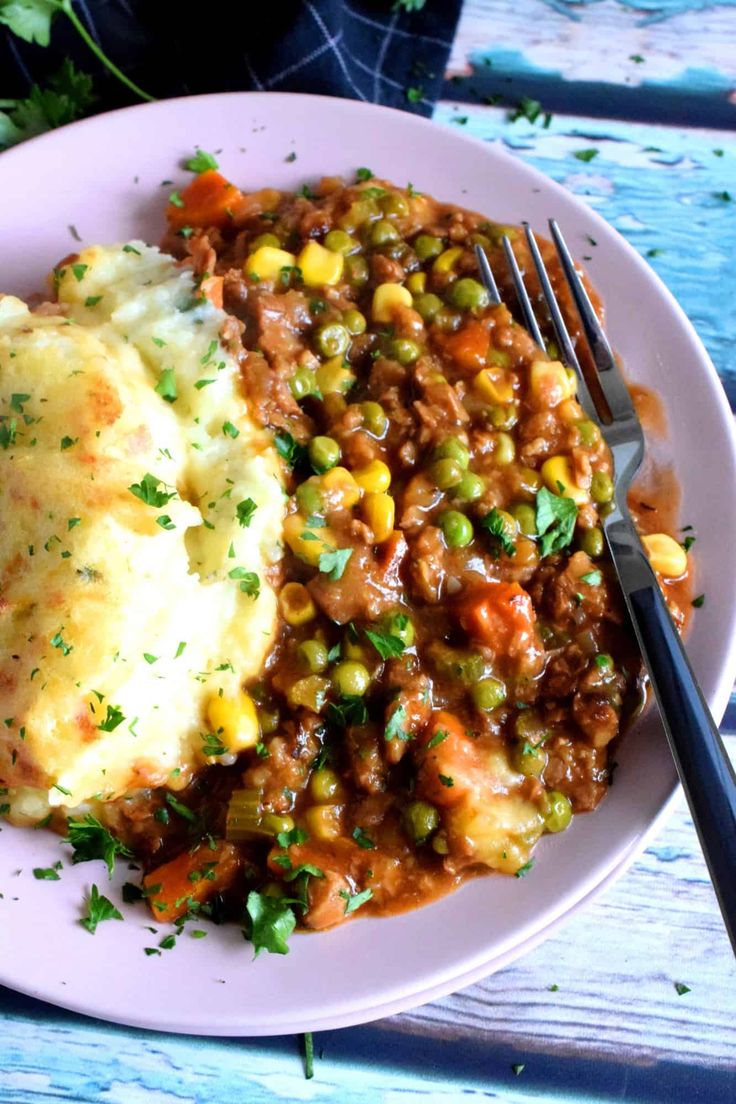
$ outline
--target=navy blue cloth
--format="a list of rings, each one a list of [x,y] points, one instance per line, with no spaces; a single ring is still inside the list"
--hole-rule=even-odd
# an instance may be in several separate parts
[[[438,95],[463,0],[428,0],[420,11],[411,11],[391,0],[282,0],[255,4],[253,0],[184,4],[179,0],[76,0],[75,8],[90,33],[115,64],[148,93],[158,98],[206,92],[242,90],[299,91],[355,98],[429,115]],[[134,102],[134,96],[108,74],[62,15],[55,18],[49,48],[26,44],[0,26],[0,98],[25,97],[32,82],[43,85],[67,55],[93,77],[97,99],[92,110],[102,110]]]

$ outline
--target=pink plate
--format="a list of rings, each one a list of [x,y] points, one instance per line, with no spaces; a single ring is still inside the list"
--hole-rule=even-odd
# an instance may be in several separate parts
[[[698,614],[687,647],[713,712],[721,717],[736,671],[736,605],[730,573],[722,570],[722,549],[736,547],[736,513],[715,512],[717,502],[729,501],[736,478],[736,450],[730,412],[713,366],[684,314],[651,270],[616,232],[584,204],[495,145],[482,144],[411,115],[359,103],[310,96],[238,93],[167,101],[99,116],[26,143],[0,156],[2,211],[2,290],[23,295],[39,290],[52,264],[77,247],[69,229],[74,226],[85,244],[142,238],[156,243],[163,229],[163,208],[168,192],[188,179],[179,167],[196,145],[217,153],[223,172],[246,190],[268,185],[290,189],[324,174],[353,174],[358,165],[510,223],[527,219],[540,230],[553,214],[579,254],[589,233],[599,242],[589,269],[608,306],[608,332],[634,377],[663,394],[683,493],[683,516],[698,530],[698,575],[708,580],[708,605]],[[31,870],[69,855],[53,835],[4,827],[0,836],[0,983],[74,1010],[137,1026],[202,1034],[265,1035],[351,1025],[399,1011],[451,991],[513,960],[626,867],[669,807],[677,777],[654,711],[623,742],[616,785],[595,815],[578,818],[568,833],[542,841],[532,878],[478,878],[457,893],[422,910],[385,920],[363,919],[319,936],[295,938],[288,957],[262,955],[256,962],[238,930],[209,928],[206,940],[181,937],[176,948],[148,958],[142,950],[159,942],[143,926],[149,921],[139,906],[126,909],[126,923],[106,922],[92,938],[77,922],[85,892],[93,881],[113,898],[126,875],[121,869],[108,890],[103,864],[64,865],[59,882],[36,881]]]

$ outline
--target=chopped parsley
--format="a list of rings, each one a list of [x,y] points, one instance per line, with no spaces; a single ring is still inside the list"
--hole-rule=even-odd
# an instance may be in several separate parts
[[[248,528],[257,509],[257,505],[254,500],[249,497],[240,502],[236,506],[236,518],[241,527]]]
[[[163,529],[169,531],[176,528],[169,515],[165,514],[161,514],[155,519],[157,524]]]
[[[584,583],[590,586],[597,586],[601,584],[602,580],[602,573],[598,570],[594,570],[580,576],[580,582]]]
[[[514,876],[517,878],[523,878],[530,872],[534,865],[534,859],[530,859],[527,863],[522,866],[515,872]]]
[[[516,548],[514,542],[509,536],[505,520],[502,513],[494,506],[489,513],[479,522],[479,526],[487,532],[492,539],[492,551],[498,556],[499,550],[510,557],[516,555]]]
[[[67,824],[68,833],[66,840],[73,848],[72,864],[76,864],[82,862],[101,859],[107,864],[110,877],[112,877],[115,857],[120,856],[132,859],[133,855],[129,848],[118,839],[92,814],[87,814],[83,819],[68,819]]]
[[[101,294],[96,296],[89,296],[85,299],[84,306],[88,308],[91,308],[97,305],[102,300],[103,296]]]
[[[427,744],[428,751],[436,747],[449,737],[449,731],[445,729],[438,729]]]
[[[674,987],[678,995],[684,995],[692,991],[690,987],[684,983],[680,982],[674,982]]]
[[[541,537],[540,550],[542,558],[561,551],[572,542],[578,511],[577,506],[572,499],[553,494],[546,488],[542,487],[537,493],[536,502],[536,521],[537,533]]]
[[[423,8],[427,0],[395,0],[391,10],[394,12],[398,12],[402,10],[407,13],[411,13],[423,9]]]
[[[339,891],[339,896],[343,898],[346,902],[344,912],[345,915],[350,915],[370,900],[373,896],[373,891],[369,888],[357,894],[352,895],[346,890]]]
[[[329,702],[327,706],[327,717],[332,724],[340,728],[346,728],[352,725],[362,725],[368,722],[368,710],[362,697],[349,696],[343,698],[338,702]],[[326,746],[321,749],[329,754],[329,750]],[[386,739],[391,738],[387,730]]]
[[[304,1046],[304,1071],[305,1079],[312,1079],[314,1075],[314,1046],[313,1035],[310,1031],[303,1034]]]
[[[176,496],[176,491],[169,492],[158,489],[167,485],[150,473],[146,473],[140,483],[135,483],[129,486],[128,490],[136,497],[146,504],[157,508],[166,504]]]
[[[80,923],[93,935],[99,923],[110,919],[123,920],[123,916],[108,898],[100,894],[97,886],[92,884],[87,904],[87,916],[81,919]]]
[[[58,872],[62,864],[58,861],[54,866],[47,868],[33,868],[33,875],[36,880],[46,880],[55,881],[60,880],[60,876]]]
[[[402,655],[405,649],[405,644],[400,638],[391,634],[383,632],[376,632],[369,630],[365,630],[365,634],[383,660],[391,658],[396,658]]]
[[[511,1065],[511,1069],[515,1076],[520,1076],[523,1071],[524,1071],[525,1067],[525,1063],[515,1063]]]
[[[169,202],[174,206],[181,209],[185,206],[185,204],[178,190],[174,190],[169,197]]]
[[[293,845],[298,845],[307,842],[309,837],[307,832],[296,825],[294,828],[277,833],[276,838],[279,847],[286,849]]]
[[[375,849],[376,845],[363,831],[358,825],[353,829],[352,836],[353,840],[357,843],[360,848],[368,850],[369,849]]]
[[[249,920],[247,936],[253,944],[256,958],[263,950],[278,954],[287,954],[289,950],[288,941],[296,925],[296,917],[289,903],[282,899],[251,891],[247,899],[246,909]]]
[[[409,103],[416,104],[422,101],[424,94],[424,90],[422,86],[416,86],[412,87],[408,87],[405,92],[406,99]]]
[[[187,806],[174,797],[172,793],[167,793],[165,799],[167,804],[180,816],[190,822],[196,821],[196,814]]]
[[[222,430],[223,434],[235,440],[240,434],[239,430],[231,421],[225,421],[222,426]]]
[[[438,773],[438,777],[443,786],[451,789],[454,785],[454,779],[450,776],[445,775],[441,773]]]
[[[255,599],[259,596],[260,590],[260,581],[259,577],[255,572],[251,572],[241,567],[235,567],[228,574],[229,578],[239,580],[239,585],[241,592]]]
[[[185,162],[185,168],[189,171],[198,174],[208,171],[215,171],[219,169],[219,164],[213,155],[198,148],[194,155]]]
[[[509,114],[509,121],[514,122],[523,118],[531,123],[535,123],[543,111],[541,103],[537,100],[527,97],[522,97],[517,105]]]
[[[694,608],[700,608],[704,606],[705,600],[705,594],[703,593],[694,598],[691,603]]]
[[[74,446],[79,440],[79,438],[73,438],[66,436],[61,439],[60,444],[60,450],[64,451]]]
[[[348,562],[353,554],[353,548],[346,549],[336,549],[326,552],[321,553],[319,559],[319,571],[327,575],[333,581],[341,580]]]
[[[150,665],[156,663],[159,657],[146,652],[144,652],[143,655],[144,660]]]
[[[364,167],[359,167],[356,171],[355,176],[357,182],[364,182],[373,178],[374,174],[371,169]]]
[[[105,719],[96,727],[100,730],[107,732],[112,732],[126,719],[119,707],[112,705],[108,705]]]
[[[645,58],[639,54],[634,54],[629,56],[629,60],[630,60],[636,64],[641,64],[645,62]]]
[[[175,369],[172,367],[167,367],[162,370],[157,384],[154,389],[164,400],[170,403],[174,403],[178,397],[178,393],[175,375]]]
[[[140,250],[128,243],[128,244],[123,245],[123,252],[128,253],[135,254],[133,255],[141,256]]]
[[[209,732],[201,734],[202,744],[202,753],[207,757],[219,757],[227,753],[227,749],[217,734]]]
[[[71,269],[77,282],[81,282],[87,272],[89,265],[82,263],[75,263],[71,265]]]
[[[81,517],[73,517],[68,519],[67,524],[67,530],[69,531],[71,530],[81,523]]]
[[[65,657],[68,656],[73,649],[73,646],[64,641],[62,634],[64,626],[61,627],[50,639],[50,644],[54,647],[59,649]]]
[[[402,705],[398,705],[391,715],[386,725],[384,735],[386,740],[397,739],[407,742],[411,737],[411,733],[406,730],[405,725],[407,718],[406,708]]]
[[[274,443],[276,450],[283,460],[291,467],[295,467],[306,459],[307,451],[305,446],[296,442],[292,435],[286,431],[282,430],[275,434],[274,439]]]
[[[599,150],[595,148],[589,148],[576,151],[572,155],[578,160],[587,163],[593,160],[599,154]]]

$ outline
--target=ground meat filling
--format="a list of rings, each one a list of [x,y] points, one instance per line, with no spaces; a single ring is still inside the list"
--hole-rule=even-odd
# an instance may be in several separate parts
[[[641,669],[600,527],[613,497],[611,458],[599,431],[577,401],[575,376],[559,362],[554,344],[538,347],[507,305],[492,306],[480,280],[473,247],[483,246],[511,306],[499,241],[508,232],[523,272],[532,269],[522,233],[414,191],[368,178],[351,186],[331,178],[297,196],[265,189],[248,197],[226,182],[227,206],[201,210],[185,191],[164,244],[194,269],[230,316],[223,333],[240,358],[244,389],[255,417],[273,432],[289,494],[284,540],[279,636],[259,685],[248,688],[261,726],[258,744],[229,768],[215,767],[194,785],[197,813],[239,849],[243,875],[224,900],[241,913],[248,894],[291,902],[300,923],[313,930],[333,926],[358,911],[389,912],[419,905],[478,872],[524,873],[540,835],[565,830],[574,814],[595,809],[610,783],[611,746],[641,701]],[[548,243],[540,243],[570,325],[577,332],[573,309]],[[662,582],[678,615],[685,604],[685,576]],[[153,819],[160,854],[174,851],[177,837]],[[660,517],[650,502],[636,516],[650,533]],[[196,192],[217,194],[218,182],[199,178]],[[207,795],[207,777],[219,777],[216,807]]]

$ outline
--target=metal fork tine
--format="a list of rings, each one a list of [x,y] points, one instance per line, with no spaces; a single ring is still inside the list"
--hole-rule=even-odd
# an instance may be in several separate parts
[[[578,383],[578,398],[589,418],[599,424],[600,419],[575,352],[572,342],[553,291],[545,265],[530,226],[525,224],[526,237],[545,301],[548,308],[557,340],[560,347],[563,361],[576,372]]]
[[[566,279],[572,293],[595,364],[602,392],[614,420],[630,417],[635,413],[629,390],[617,365],[607,339],[582,282],[575,268],[572,257],[555,220],[550,218],[549,226]]]
[[[481,245],[475,245],[475,253],[483,283],[489,294],[492,305],[497,306],[501,304],[502,300],[486,255]]]
[[[541,349],[545,349],[544,341],[538,324],[509,238],[505,234],[502,239],[502,243],[506,258],[525,325],[536,343]]]

